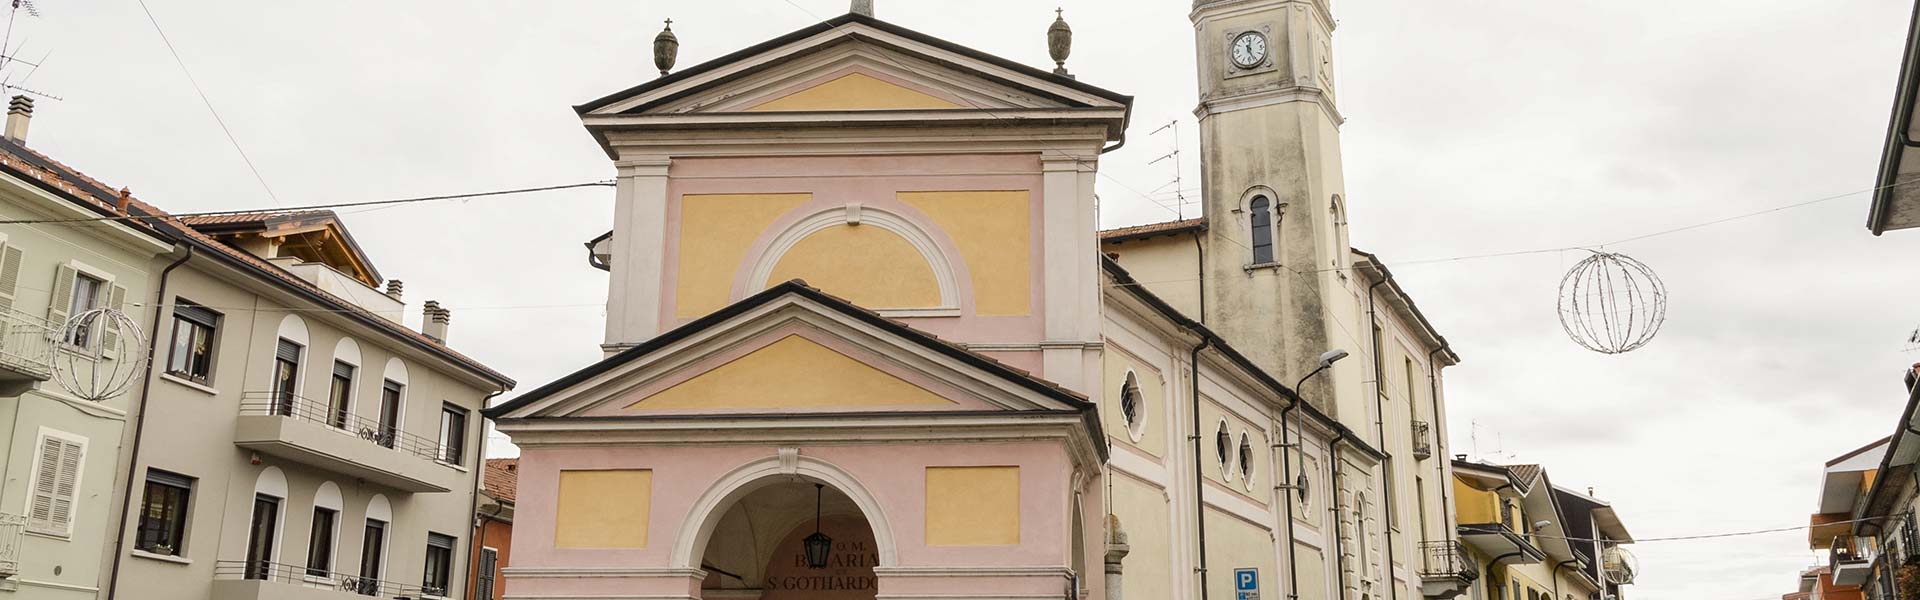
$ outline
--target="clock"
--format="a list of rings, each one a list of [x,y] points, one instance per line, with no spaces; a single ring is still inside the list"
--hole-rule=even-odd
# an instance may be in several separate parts
[[[1269,50],[1267,38],[1261,33],[1256,31],[1249,31],[1240,34],[1234,38],[1231,43],[1230,54],[1233,64],[1242,69],[1252,69],[1260,66],[1266,62]]]

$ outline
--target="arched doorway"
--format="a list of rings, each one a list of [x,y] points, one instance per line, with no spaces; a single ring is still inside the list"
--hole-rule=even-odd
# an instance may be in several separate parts
[[[701,598],[711,600],[870,600],[876,597],[877,583],[873,568],[881,561],[872,526],[855,501],[831,485],[802,478],[792,478],[756,488],[723,508],[697,564],[709,574],[701,585]],[[817,532],[832,539],[822,567],[811,565],[806,547],[806,539]]]

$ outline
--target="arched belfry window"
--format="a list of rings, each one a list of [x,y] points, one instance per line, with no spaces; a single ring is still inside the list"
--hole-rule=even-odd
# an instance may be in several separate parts
[[[1250,244],[1253,264],[1265,264],[1274,262],[1273,225],[1271,202],[1268,197],[1262,195],[1253,197],[1249,205],[1250,223]]]

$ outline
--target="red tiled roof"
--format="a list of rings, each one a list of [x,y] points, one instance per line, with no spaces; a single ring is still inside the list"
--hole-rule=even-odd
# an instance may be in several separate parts
[[[134,226],[155,230],[165,236],[186,238],[225,257],[251,266],[265,273],[275,283],[304,292],[341,313],[359,317],[362,321],[412,343],[439,353],[484,376],[510,387],[515,384],[512,379],[430,337],[374,313],[324,290],[273,264],[248,253],[231,247],[194,229],[190,224],[128,194],[128,215],[154,215],[152,219],[130,219],[122,222]],[[118,213],[116,203],[121,197],[108,185],[45,155],[9,140],[0,139],[0,166],[22,173],[63,193],[68,200]]]
[[[184,216],[177,219],[191,227],[202,227],[212,225],[262,224],[274,219],[293,219],[314,217],[327,218],[338,218],[332,210],[294,210],[290,211],[267,211],[233,214],[201,216]]]
[[[1188,219],[1148,224],[1099,231],[1100,242],[1109,243],[1141,239],[1155,236],[1203,229],[1208,225],[1205,218]]]
[[[486,494],[498,500],[510,503],[514,501],[517,490],[517,458],[506,458],[502,459],[486,459],[485,464],[483,486]]]

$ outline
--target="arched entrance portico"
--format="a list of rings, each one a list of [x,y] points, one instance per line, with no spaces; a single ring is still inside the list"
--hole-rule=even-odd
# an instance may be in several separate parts
[[[879,584],[873,569],[896,563],[893,535],[882,507],[855,478],[831,463],[801,456],[793,449],[783,449],[778,456],[746,464],[723,476],[694,503],[689,526],[675,542],[672,559],[675,567],[698,568],[709,574],[699,587],[702,599],[803,600],[858,600],[874,598]],[[802,551],[802,540],[814,531],[818,531],[834,539],[826,568],[810,568]]]

